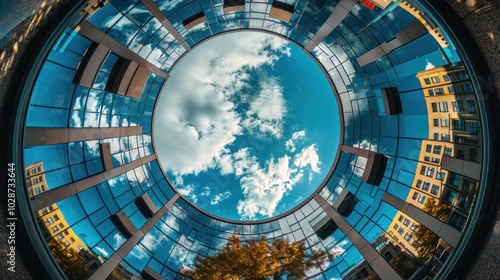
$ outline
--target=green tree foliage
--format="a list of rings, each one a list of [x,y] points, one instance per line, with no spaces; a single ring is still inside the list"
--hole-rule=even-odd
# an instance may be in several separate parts
[[[417,250],[420,259],[424,260],[424,261],[431,257],[435,251],[438,240],[439,239],[437,235],[423,225],[417,225],[414,235],[415,239],[415,243],[418,245]],[[428,198],[425,203],[422,209],[424,211],[443,222],[445,222],[447,219],[451,210],[451,206],[440,202],[436,202],[434,198]]]
[[[323,250],[306,252],[304,243],[300,242],[295,242],[291,243],[286,240],[280,239],[275,239],[270,243],[264,238],[257,240],[252,240],[242,245],[239,237],[232,235],[224,248],[214,256],[207,256],[204,258],[197,256],[194,266],[194,271],[190,277],[196,280],[237,280],[241,279],[252,280],[256,280],[267,279],[264,277],[287,275],[287,279],[301,279],[305,277],[307,271],[315,267],[320,267],[333,258],[331,254]]]

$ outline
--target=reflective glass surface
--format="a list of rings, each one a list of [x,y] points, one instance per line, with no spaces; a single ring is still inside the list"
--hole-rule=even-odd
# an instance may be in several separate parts
[[[322,267],[308,271],[308,279],[342,279],[377,278],[402,279],[436,277],[460,246],[460,239],[473,225],[469,217],[477,208],[479,194],[483,186],[482,169],[489,152],[483,149],[488,131],[483,115],[484,103],[472,72],[458,53],[459,46],[433,14],[417,1],[397,1],[387,5],[380,1],[373,7],[348,1],[284,1],[292,7],[276,16],[273,1],[130,1],[109,1],[98,7],[87,6],[76,26],[66,27],[49,48],[39,69],[33,69],[36,79],[29,87],[25,116],[23,153],[26,193],[39,230],[37,237],[45,243],[55,262],[70,279],[132,278],[156,273],[168,279],[181,278],[193,265],[196,255],[211,255],[222,249],[231,235],[238,235],[244,241],[263,237],[305,242],[307,250],[324,249],[335,255],[333,260]],[[173,76],[172,66],[208,39],[231,30],[265,30],[269,36],[288,40],[315,58],[334,87],[339,109],[335,108],[329,114],[340,114],[341,145],[325,136],[325,143],[331,142],[335,165],[315,191],[281,213],[260,221],[237,221],[214,215],[193,205],[186,192],[172,187],[172,178],[161,167],[153,136],[158,134],[158,125],[153,126],[153,115],[162,110],[157,104],[159,93],[175,79],[189,85],[194,81]],[[276,100],[270,99],[263,103],[276,105]],[[219,189],[225,181],[215,181]],[[243,76],[229,81],[242,81]],[[278,168],[272,175],[280,175]],[[227,167],[238,167],[234,162]]]

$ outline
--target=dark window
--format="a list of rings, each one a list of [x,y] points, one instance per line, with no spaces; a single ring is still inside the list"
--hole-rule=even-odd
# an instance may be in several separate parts
[[[460,149],[458,149],[457,152],[457,158],[461,159],[465,159],[465,151]]]
[[[436,88],[435,90],[435,94],[438,95],[443,95],[444,93],[442,88]]]
[[[477,113],[476,106],[475,107],[475,102],[472,100],[467,100],[467,105],[469,114],[470,113]]]
[[[435,127],[439,127],[439,119],[433,119],[433,123]]]
[[[475,148],[470,148],[469,152],[470,160],[470,161],[474,161],[477,162],[477,149]]]
[[[479,132],[479,122],[470,122],[469,124],[470,134],[477,135]]]
[[[469,75],[464,71],[459,71],[461,72],[457,72],[456,74],[459,80],[462,80],[469,79]]]
[[[435,147],[434,145],[433,153],[435,154],[439,154],[437,155],[441,154],[442,146],[436,145]]]
[[[467,83],[466,84],[462,84],[462,90],[464,93],[468,93],[473,92],[473,86],[471,84]]]
[[[433,185],[432,188],[431,192],[432,194],[437,195],[439,191],[439,188],[441,188],[437,185]]]
[[[429,153],[431,152],[432,146],[433,145],[427,144],[426,147],[426,152]]]
[[[452,101],[453,111],[456,112],[463,112],[463,105],[462,101],[458,100],[460,101]]]
[[[428,182],[424,182],[423,187],[423,191],[428,191],[430,187],[430,183]]]
[[[444,155],[447,156],[451,156],[452,154],[452,148],[445,148]]]
[[[424,80],[425,84],[428,84],[426,85],[430,84],[430,79],[429,78],[425,78]]]
[[[432,107],[432,112],[438,112],[437,105],[437,103],[431,103]]]
[[[465,120],[454,120],[452,121],[453,127],[453,129],[456,130],[465,131]]]
[[[461,175],[456,173],[450,172],[449,180],[449,184],[452,185],[456,187],[458,187],[461,179]]]

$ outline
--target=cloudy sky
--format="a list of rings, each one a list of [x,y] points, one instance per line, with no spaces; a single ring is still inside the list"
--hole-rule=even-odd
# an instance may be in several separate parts
[[[315,190],[329,171],[338,146],[339,136],[339,123],[335,100],[328,82],[316,64],[297,47],[275,36],[256,32],[239,32],[221,36],[211,40],[194,49],[173,69],[156,108],[154,128],[154,141],[161,163],[169,178],[182,195],[206,211],[230,219],[259,219],[277,215],[294,207]]]

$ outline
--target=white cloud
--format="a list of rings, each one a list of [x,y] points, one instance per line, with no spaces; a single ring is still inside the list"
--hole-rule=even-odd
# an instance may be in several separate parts
[[[426,62],[425,70],[427,70],[435,68],[435,65],[433,64],[428,60],[426,60],[427,64]]]
[[[118,233],[116,233],[113,237],[114,242],[113,247],[115,249],[117,249],[127,240]]]
[[[109,254],[106,250],[100,247],[96,247],[95,249],[101,253],[104,257],[107,257]]]
[[[262,137],[272,136],[278,139],[282,138],[283,126],[283,118],[287,111],[285,101],[283,94],[283,88],[279,85],[275,79],[266,79],[261,81],[260,86],[260,90],[256,97],[250,97],[251,99],[249,103],[250,107],[246,113],[247,117],[243,122],[243,126],[248,129],[250,133]]]
[[[342,248],[350,242],[347,240],[343,240],[338,243],[332,248],[329,250],[327,251],[333,255],[334,259],[335,257],[343,255],[346,250],[345,248]]]
[[[195,185],[189,184],[188,185],[178,186],[177,189],[180,194],[189,199],[195,203],[197,202],[196,189]]]
[[[241,178],[240,181],[244,199],[238,201],[237,208],[238,212],[243,219],[254,219],[257,214],[264,216],[272,216],[278,204],[286,193],[292,190],[293,186],[303,177],[303,170],[292,168],[290,156],[286,155],[275,160],[274,157],[266,163],[267,167],[261,168],[254,157],[249,157],[242,159],[249,167],[247,171],[251,170],[251,172],[245,172]]]
[[[279,38],[261,33],[249,33],[244,36],[231,34],[207,42],[198,47],[201,51],[194,50],[176,66],[165,87],[169,91],[162,94],[156,109],[155,126],[155,146],[165,169],[176,175],[197,174],[217,166],[221,167],[223,173],[232,173],[231,167],[226,156],[229,152],[228,148],[243,131],[243,122],[249,126],[279,136],[280,130],[275,127],[285,112],[280,87],[277,83],[263,86],[256,98],[248,98],[250,114],[240,114],[236,112],[235,97],[242,98],[242,92],[250,89],[248,82],[250,69],[255,69],[265,64],[270,65],[281,57],[290,55],[290,48],[287,42]],[[266,100],[273,100],[282,112],[270,112],[274,107],[257,107]],[[245,122],[245,118],[251,119]]]
[[[291,138],[285,142],[285,146],[287,151],[291,152],[295,152],[296,148],[295,144],[297,140],[299,140],[305,138],[305,132],[306,131],[302,130],[293,133]]]
[[[214,196],[210,202],[211,205],[217,205],[222,201],[223,201],[227,199],[231,196],[231,192],[229,191],[227,191],[223,193],[220,193]]]
[[[211,191],[210,187],[206,186],[205,187],[204,185],[203,190],[200,194],[202,196],[209,196],[211,192]]]
[[[295,155],[294,160],[294,165],[298,167],[304,167],[309,165],[309,166],[314,173],[319,173],[321,170],[319,166],[321,163],[318,157],[316,144],[313,144],[303,149],[302,149],[300,153]]]

